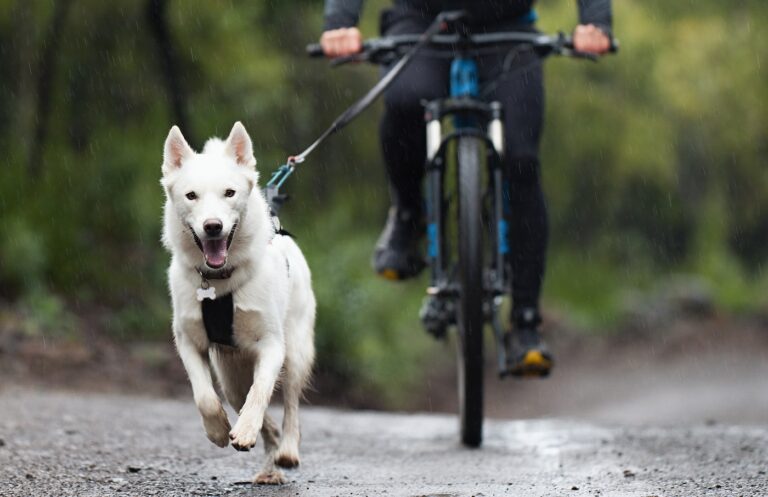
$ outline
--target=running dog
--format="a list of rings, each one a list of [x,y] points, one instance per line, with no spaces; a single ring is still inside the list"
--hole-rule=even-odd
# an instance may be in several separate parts
[[[173,311],[173,330],[176,346],[191,383],[195,403],[201,415],[206,434],[210,441],[223,448],[231,443],[236,450],[246,451],[254,446],[261,432],[268,460],[254,479],[254,484],[284,484],[284,475],[277,466],[290,468],[299,465],[299,400],[310,376],[314,358],[314,329],[316,304],[311,285],[310,271],[301,251],[291,238],[277,233],[266,201],[259,187],[252,142],[243,125],[237,121],[225,141],[215,138],[209,140],[200,154],[189,146],[178,127],[172,127],[165,141],[161,181],[166,197],[162,242],[172,255],[168,275]],[[278,380],[283,391],[284,413],[282,435],[266,410]],[[223,395],[240,415],[232,428],[213,383],[214,376]]]

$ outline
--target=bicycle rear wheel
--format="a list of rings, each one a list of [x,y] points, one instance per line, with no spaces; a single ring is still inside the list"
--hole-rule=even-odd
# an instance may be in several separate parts
[[[457,143],[458,195],[458,262],[460,289],[457,321],[459,340],[457,340],[458,372],[458,387],[460,415],[461,442],[468,447],[478,447],[482,441],[483,411],[483,271],[482,267],[483,247],[481,164],[481,156],[483,146],[478,138],[465,136],[459,138]]]

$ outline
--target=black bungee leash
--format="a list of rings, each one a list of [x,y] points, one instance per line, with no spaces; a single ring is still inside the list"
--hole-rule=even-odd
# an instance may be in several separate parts
[[[464,17],[464,11],[442,12],[421,35],[419,41],[404,54],[386,75],[377,82],[365,95],[339,115],[321,135],[301,153],[291,156],[275,171],[264,189],[266,198],[273,216],[276,216],[279,209],[286,200],[286,196],[279,193],[280,188],[295,170],[297,165],[301,163],[325,140],[345,127],[371,105],[392,83],[412,60],[415,54],[431,41],[433,37],[448,27],[449,23],[454,22]]]

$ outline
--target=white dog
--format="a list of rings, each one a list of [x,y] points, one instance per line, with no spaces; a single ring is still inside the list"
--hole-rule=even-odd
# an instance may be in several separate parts
[[[162,184],[166,194],[163,241],[172,256],[169,272],[169,282],[173,307],[173,329],[176,346],[190,380],[196,405],[200,412],[207,436],[214,444],[224,447],[231,443],[236,450],[248,450],[255,445],[259,431],[263,436],[267,457],[266,465],[254,478],[255,483],[279,484],[284,482],[284,475],[276,466],[294,467],[299,464],[299,400],[310,375],[314,357],[314,327],[316,303],[312,289],[310,271],[300,250],[291,238],[276,233],[267,204],[258,186],[251,140],[242,124],[237,121],[226,141],[211,138],[199,154],[190,148],[178,127],[171,128],[165,143]],[[284,402],[283,435],[265,411],[279,378],[282,387]],[[224,397],[240,414],[232,429],[213,384],[211,365]]]

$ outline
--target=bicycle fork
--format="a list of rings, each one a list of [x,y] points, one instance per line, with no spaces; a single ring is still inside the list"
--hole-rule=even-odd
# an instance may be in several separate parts
[[[498,368],[500,376],[505,376],[507,368],[506,351],[503,339],[504,331],[498,311],[504,294],[508,287],[509,273],[506,260],[509,252],[508,227],[504,198],[508,194],[501,165],[501,159],[505,153],[503,114],[503,107],[498,101],[486,105],[463,109],[461,104],[444,105],[443,101],[428,102],[425,113],[427,150],[426,187],[428,256],[431,270],[431,278],[427,301],[421,311],[421,318],[426,330],[438,337],[443,337],[448,326],[455,324],[455,298],[458,294],[457,289],[450,286],[451,279],[446,266],[447,255],[444,237],[445,207],[443,184],[446,144],[461,133],[479,135],[489,146],[489,163],[491,206],[491,229],[493,236],[493,248],[491,269],[484,279],[486,284],[485,317],[492,326],[496,343]],[[486,116],[486,131],[483,136],[476,128],[461,128],[447,136],[443,136],[442,119],[446,114],[460,112],[461,110],[482,111],[482,115]]]

